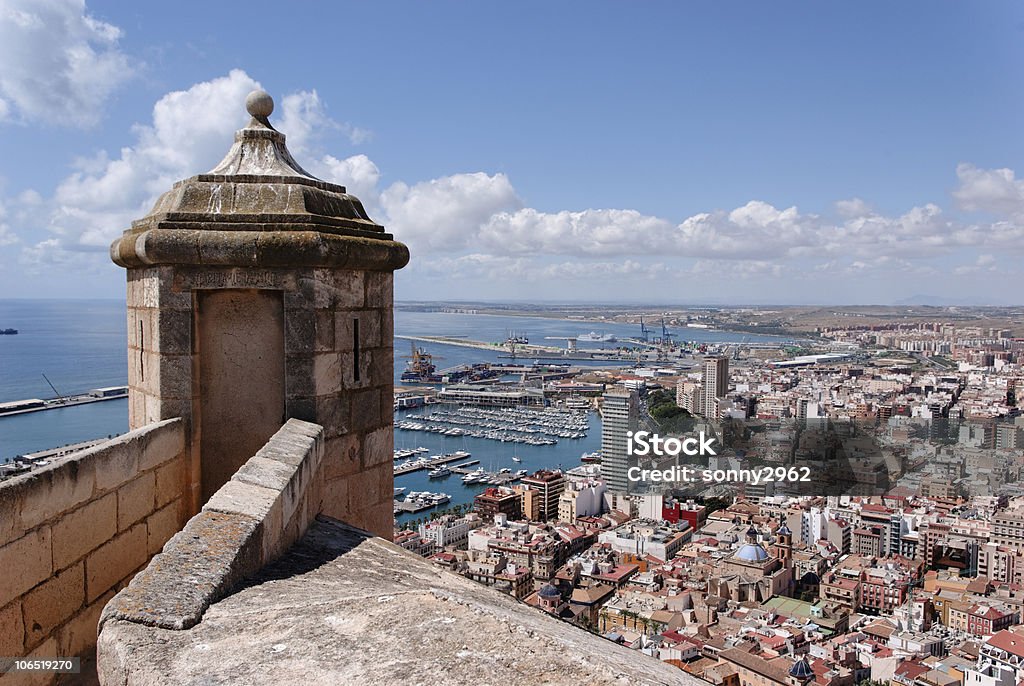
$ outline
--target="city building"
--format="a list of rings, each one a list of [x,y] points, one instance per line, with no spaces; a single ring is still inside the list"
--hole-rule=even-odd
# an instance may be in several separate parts
[[[729,382],[729,358],[725,356],[705,358],[702,364],[702,410],[701,414],[710,419],[719,419],[718,401],[727,394]]]
[[[602,472],[609,491],[616,493],[625,493],[628,489],[627,471],[631,463],[627,448],[628,433],[637,430],[638,422],[638,398],[634,392],[617,390],[606,393],[603,397],[602,412],[602,436],[601,440]]]
[[[559,503],[559,498],[566,486],[566,482],[563,472],[556,470],[539,470],[535,474],[521,478],[521,485],[537,490],[538,506],[538,521],[549,521],[558,519]]]

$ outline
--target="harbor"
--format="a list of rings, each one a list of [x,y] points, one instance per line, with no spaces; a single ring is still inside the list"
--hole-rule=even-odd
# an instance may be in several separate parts
[[[0,403],[0,418],[7,416],[64,408],[80,405],[126,398],[128,394],[128,386],[114,386],[110,387],[93,389],[87,393],[44,399],[33,398]]]

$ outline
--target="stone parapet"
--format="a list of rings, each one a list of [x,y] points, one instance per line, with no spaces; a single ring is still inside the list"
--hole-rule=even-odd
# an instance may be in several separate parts
[[[188,457],[182,420],[170,419],[144,427],[56,461],[47,466],[0,483],[0,615],[0,655],[36,657],[85,656],[92,652],[101,609],[188,519],[185,477]],[[17,677],[0,675],[0,685]]]
[[[241,581],[277,558],[304,534],[319,508],[318,472],[324,453],[323,428],[317,425],[291,418],[224,486],[216,492],[206,504],[127,587],[116,595],[103,611],[101,625],[112,618],[175,630],[187,629],[199,622],[207,608]]]

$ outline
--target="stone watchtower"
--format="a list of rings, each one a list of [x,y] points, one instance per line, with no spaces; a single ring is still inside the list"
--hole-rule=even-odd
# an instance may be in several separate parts
[[[191,466],[189,497],[193,514],[291,417],[323,425],[327,444],[321,474],[322,512],[390,539],[392,531],[393,272],[408,263],[409,250],[369,218],[360,201],[340,186],[316,179],[297,164],[286,148],[285,137],[268,122],[274,103],[268,94],[255,90],[245,102],[251,121],[236,133],[234,145],[216,169],[179,182],[160,197],[150,214],[134,223],[110,248],[113,261],[127,269],[130,428],[134,429],[162,419],[181,417],[186,420]]]

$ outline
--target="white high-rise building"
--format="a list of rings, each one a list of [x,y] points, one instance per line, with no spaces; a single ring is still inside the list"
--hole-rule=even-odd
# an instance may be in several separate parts
[[[701,414],[709,419],[718,419],[718,400],[727,394],[729,379],[729,360],[727,356],[706,358],[703,362],[703,369],[702,384],[703,390]]]
[[[627,452],[627,432],[636,430],[638,425],[638,401],[636,393],[624,390],[613,390],[603,395],[602,420],[602,473],[609,491],[623,493],[627,491],[627,472],[629,465],[629,456]]]

